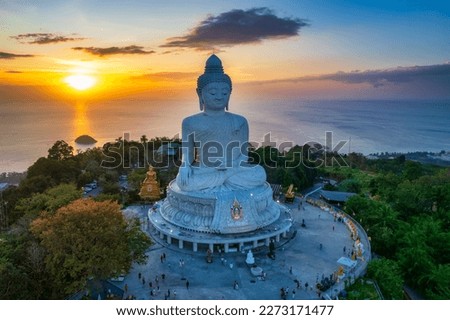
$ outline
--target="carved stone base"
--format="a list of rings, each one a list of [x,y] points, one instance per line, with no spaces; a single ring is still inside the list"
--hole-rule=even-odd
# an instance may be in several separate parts
[[[169,184],[167,192],[167,198],[163,203],[160,211],[163,218],[167,221],[175,225],[188,230],[211,233],[224,234],[240,233],[252,231],[261,228],[270,224],[279,218],[280,214],[280,207],[273,201],[272,194],[272,190],[268,183],[249,190],[222,191],[206,193],[202,192],[187,192],[180,190],[175,180]]]

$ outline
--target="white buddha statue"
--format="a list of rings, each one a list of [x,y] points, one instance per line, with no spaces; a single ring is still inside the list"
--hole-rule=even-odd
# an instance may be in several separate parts
[[[265,184],[266,179],[265,169],[258,165],[249,165],[247,150],[248,146],[249,130],[247,120],[242,116],[228,112],[228,105],[232,88],[230,77],[224,73],[221,61],[216,55],[212,55],[206,62],[205,73],[198,78],[197,85],[197,92],[200,102],[200,113],[185,118],[182,123],[182,164],[176,179],[178,187],[184,191],[218,191],[248,189]]]
[[[247,254],[246,258],[245,262],[246,260],[247,265],[252,265],[256,262],[255,261],[253,254],[251,250],[249,250]]]

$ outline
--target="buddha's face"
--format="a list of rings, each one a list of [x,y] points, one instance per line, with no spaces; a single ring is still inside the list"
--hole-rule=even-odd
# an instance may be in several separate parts
[[[230,87],[227,83],[223,82],[214,82],[206,85],[202,90],[202,100],[206,109],[211,110],[223,110],[228,104],[231,92]]]

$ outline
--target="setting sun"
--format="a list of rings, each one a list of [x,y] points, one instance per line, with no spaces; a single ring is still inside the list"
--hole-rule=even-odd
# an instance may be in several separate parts
[[[76,74],[66,77],[64,80],[68,85],[77,90],[82,91],[88,89],[92,87],[97,83],[96,79],[92,76],[81,74]]]

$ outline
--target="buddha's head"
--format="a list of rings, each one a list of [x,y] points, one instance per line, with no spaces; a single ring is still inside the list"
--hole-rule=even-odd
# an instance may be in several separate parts
[[[226,74],[224,73],[221,61],[217,56],[213,54],[208,59],[206,62],[204,74],[199,77],[197,81],[197,93],[199,97],[200,105],[200,110],[208,109],[215,110],[228,109],[228,104],[232,88],[231,78]]]

